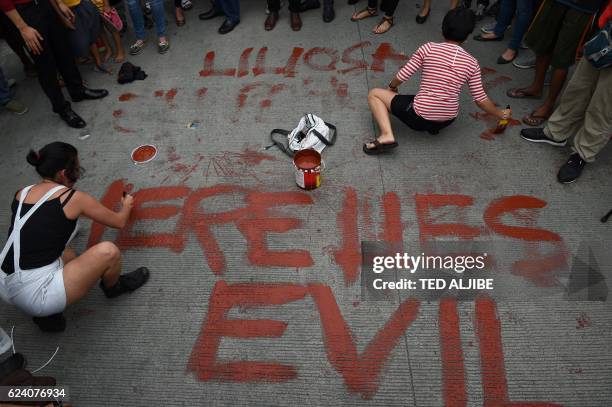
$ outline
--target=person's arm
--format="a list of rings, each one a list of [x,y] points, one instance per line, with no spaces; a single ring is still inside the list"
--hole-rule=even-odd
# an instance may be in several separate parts
[[[62,14],[70,23],[74,24],[75,20],[75,16],[71,9],[61,0],[49,0],[52,1],[56,1],[56,3],[59,9]]]
[[[114,211],[101,204],[101,203],[89,194],[81,192],[77,192],[73,198],[77,203],[79,213],[97,222],[107,226],[119,229],[125,227],[129,218],[133,205],[133,197],[127,193],[122,199],[120,211]]]
[[[11,0],[0,0],[0,4],[2,9],[12,22],[21,34],[27,47],[33,54],[37,55],[41,53],[43,49],[41,43],[43,38],[37,30],[31,27],[24,21],[19,13],[15,8]]]
[[[482,84],[482,79],[480,67],[476,69],[468,80],[468,86],[475,103],[480,109],[500,119],[507,119],[511,117],[511,110],[509,109],[499,110],[488,97]]]
[[[406,64],[400,69],[396,75],[391,81],[388,86],[391,91],[398,92],[397,88],[402,83],[406,81],[416,72],[420,69],[423,63],[425,57],[429,49],[429,44],[424,44],[414,53]]]

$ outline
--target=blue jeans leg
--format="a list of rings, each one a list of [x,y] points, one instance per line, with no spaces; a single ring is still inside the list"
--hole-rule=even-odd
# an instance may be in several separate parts
[[[215,0],[215,6],[221,9],[230,22],[235,23],[240,22],[240,0]]]
[[[166,36],[166,21],[163,0],[151,0],[151,5],[153,17],[155,23],[157,35],[158,37],[162,37]]]
[[[511,23],[515,13],[516,5],[517,0],[500,0],[500,7],[494,32],[497,37],[501,37]]]
[[[517,0],[517,14],[512,36],[508,48],[514,50],[518,50],[523,37],[529,27],[530,23],[531,23],[534,11],[534,0]]]
[[[144,20],[143,11],[139,0],[127,0],[128,10],[134,26],[135,35],[138,40],[145,40],[145,35]]]
[[[10,98],[10,91],[7,80],[5,78],[2,70],[0,67],[0,105],[4,105],[9,102]]]

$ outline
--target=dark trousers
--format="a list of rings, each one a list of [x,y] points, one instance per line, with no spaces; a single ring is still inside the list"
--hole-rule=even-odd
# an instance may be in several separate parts
[[[4,38],[9,46],[15,53],[19,57],[25,68],[33,65],[32,62],[27,55],[25,51],[25,44],[20,33],[5,13],[0,12],[0,37]]]
[[[269,12],[278,12],[280,9],[280,0],[267,0]],[[292,12],[300,12],[301,8],[301,1],[299,0],[289,0],[289,10]]]
[[[17,10],[25,22],[39,32],[43,38],[41,44],[43,51],[38,55],[30,54],[34,61],[41,87],[51,102],[53,111],[57,113],[67,108],[69,104],[65,99],[58,81],[58,72],[62,77],[70,94],[76,97],[83,89],[82,78],[75,63],[75,59],[70,47],[67,29],[63,25],[55,11],[49,3],[49,0],[37,0],[38,5],[34,2],[22,5],[17,5]]]
[[[380,10],[384,12],[386,16],[393,16],[399,2],[399,0],[382,0],[380,6]],[[372,9],[373,9],[377,8],[378,2],[378,0],[368,0],[368,7]]]
[[[229,21],[236,23],[240,21],[240,0],[214,0],[214,7],[222,11]]]

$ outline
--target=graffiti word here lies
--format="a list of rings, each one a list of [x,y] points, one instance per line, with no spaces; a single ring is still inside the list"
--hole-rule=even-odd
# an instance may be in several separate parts
[[[377,46],[371,54],[372,59],[371,63],[366,62],[362,55],[371,52],[372,44],[368,41],[363,41],[347,48],[341,52],[335,49],[324,47],[315,47],[308,49],[300,47],[295,47],[289,52],[285,61],[275,66],[270,65],[268,59],[268,47],[262,47],[256,50],[252,47],[244,49],[240,55],[235,66],[220,67],[216,63],[216,51],[208,51],[204,58],[203,68],[199,73],[201,77],[221,76],[232,77],[245,77],[249,75],[256,77],[266,74],[271,75],[278,75],[289,78],[295,77],[298,73],[300,66],[304,66],[313,71],[324,72],[336,72],[340,74],[356,74],[368,70],[375,72],[385,72],[386,61],[392,61],[399,65],[406,62],[408,58],[405,54],[395,51],[389,43],[384,42]]]
[[[409,298],[400,303],[360,353],[355,339],[360,336],[353,331],[343,315],[331,286],[317,282],[306,284],[280,283],[233,283],[220,279],[214,286],[208,302],[208,310],[187,367],[202,381],[259,382],[286,382],[299,376],[296,366],[265,360],[219,360],[218,356],[223,338],[250,339],[283,337],[290,322],[277,319],[238,319],[229,317],[231,309],[251,307],[278,307],[310,298],[318,313],[327,358],[350,392],[370,400],[376,395],[384,369],[393,351],[419,315],[420,301]],[[184,251],[188,236],[195,235],[212,272],[221,278],[226,268],[223,246],[215,236],[214,228],[232,225],[244,236],[248,264],[263,267],[306,268],[315,264],[306,242],[290,250],[272,250],[267,243],[268,234],[283,234],[303,227],[300,210],[306,215],[309,207],[315,203],[312,195],[302,192],[269,192],[237,185],[221,184],[194,189],[183,185],[142,189],[134,192],[135,204],[128,226],[118,234],[117,243],[122,249],[139,248],[167,248],[177,253]],[[500,197],[487,204],[482,213],[484,227],[465,223],[465,210],[475,205],[473,196],[457,194],[414,194],[414,201],[420,240],[427,241],[447,237],[469,240],[484,235],[494,235],[527,243],[546,242],[559,250],[552,255],[530,256],[513,264],[512,272],[539,286],[551,285],[550,276],[558,265],[566,261],[562,239],[557,233],[536,227],[537,214],[547,203],[537,197],[518,195]],[[371,198],[360,199],[354,189],[346,187],[341,208],[335,213],[339,239],[328,253],[340,269],[347,287],[356,284],[361,260],[360,238],[377,239],[395,243],[403,243],[402,199],[394,192],[384,194],[380,201],[380,233],[372,237]],[[489,298],[475,301],[475,330],[479,345],[484,407],[559,407],[555,404],[538,402],[514,402],[510,400],[506,376],[501,329],[496,303]],[[465,407],[468,401],[466,372],[460,330],[460,320],[456,299],[444,299],[439,304],[439,328],[443,399],[446,407]],[[101,201],[110,208],[118,206],[124,191],[132,189],[122,179],[110,185]],[[167,226],[173,219],[176,223],[172,230],[154,233],[136,232],[136,223],[160,222]],[[102,225],[93,224],[88,241],[90,246],[100,241],[106,231]],[[239,202],[237,207],[219,209],[212,203],[220,198],[225,202]],[[441,220],[441,212],[454,213],[455,222]],[[291,216],[276,210],[291,207]],[[361,233],[360,220],[367,226]]]

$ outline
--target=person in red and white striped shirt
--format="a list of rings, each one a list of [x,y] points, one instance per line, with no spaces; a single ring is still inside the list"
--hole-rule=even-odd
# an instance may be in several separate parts
[[[364,144],[363,149],[366,154],[377,154],[398,147],[391,127],[390,112],[415,131],[427,131],[431,134],[435,134],[452,123],[458,115],[459,107],[459,97],[462,87],[466,82],[475,102],[481,109],[501,119],[510,117],[510,110],[498,110],[488,97],[483,87],[480,67],[477,60],[460,46],[474,29],[475,17],[471,9],[458,8],[448,11],[444,19],[442,29],[445,41],[441,43],[430,42],[423,45],[415,52],[405,66],[401,68],[389,85],[389,89],[374,88],[368,93],[368,103],[380,130],[380,136],[374,141]],[[410,77],[421,69],[421,78],[420,89],[416,95],[398,95],[397,87]]]

